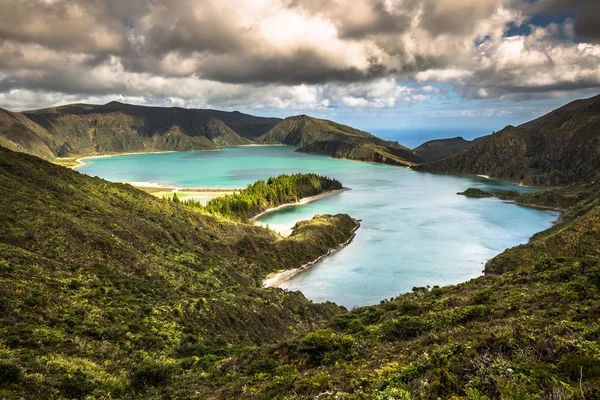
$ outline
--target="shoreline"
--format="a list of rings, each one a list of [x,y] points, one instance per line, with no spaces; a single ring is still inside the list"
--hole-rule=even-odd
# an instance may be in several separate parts
[[[349,188],[343,188],[325,192],[317,195],[306,197],[294,203],[289,203],[267,209],[251,218],[250,217],[250,221],[255,221],[259,218],[265,215],[283,208],[293,206],[302,205],[319,200],[337,195],[343,192],[353,190]]]
[[[354,229],[352,230],[350,238],[345,242],[334,248],[330,248],[327,253],[320,256],[316,259],[305,264],[297,268],[292,269],[279,272],[270,278],[265,279],[263,282],[263,288],[268,288],[279,287],[283,283],[300,273],[305,271],[314,266],[327,257],[341,250],[346,247],[352,242],[356,235],[357,230],[359,229],[361,225],[360,220],[355,219],[356,225]]]
[[[190,150],[177,150],[155,151],[146,152],[146,151],[105,154],[85,156],[74,156],[79,157],[72,161],[79,163],[77,165],[69,167],[72,169],[77,169],[88,164],[84,161],[88,159],[106,158],[131,155],[150,154],[161,154],[165,153],[188,152],[196,152],[213,151],[217,151],[223,148],[236,147],[249,147],[272,146],[288,146],[284,144],[244,144],[246,145],[224,146],[220,146],[216,149]],[[69,160],[75,157],[64,157],[62,158],[58,157],[52,161]]]
[[[153,154],[172,153],[178,151],[155,151],[151,152],[135,152],[119,153],[102,155],[88,156],[81,157],[74,160],[80,164],[70,168],[77,169],[88,164],[83,160],[91,159],[106,158],[131,155],[146,154]]]
[[[264,144],[253,143],[249,144],[228,146],[220,146],[215,149],[189,150],[150,151],[148,152],[144,151],[93,155],[85,156],[61,157],[57,157],[51,160],[51,162],[68,167],[74,170],[89,164],[84,160],[99,158],[105,158],[132,155],[149,154],[175,153],[178,152],[193,152],[218,151],[225,148],[240,147],[291,147],[300,148],[302,147],[276,143],[270,144]],[[361,160],[343,157],[338,158],[331,155],[320,153],[304,153],[309,154],[350,161],[395,167],[405,168],[410,170],[415,166],[420,164],[408,164],[404,165],[398,164],[390,164],[381,162]],[[77,165],[63,165],[69,161],[77,163]]]
[[[162,184],[150,182],[122,182],[131,185],[140,190],[159,198],[170,197],[177,193],[179,199],[183,201],[190,200],[197,200],[200,198],[212,198],[221,197],[237,193],[238,193],[243,189],[235,188],[206,188],[184,187],[180,187],[170,186]]]

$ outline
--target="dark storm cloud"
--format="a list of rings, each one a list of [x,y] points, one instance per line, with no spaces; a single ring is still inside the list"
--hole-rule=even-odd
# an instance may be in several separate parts
[[[415,10],[416,0],[408,0],[400,7],[386,6],[385,2],[377,0],[370,0],[344,3],[334,0],[293,0],[289,2],[290,7],[302,9],[315,15],[326,14],[333,20],[338,30],[340,37],[354,39],[358,39],[381,34],[397,34],[405,31],[410,25],[412,18],[410,11]]]
[[[129,45],[126,36],[126,28],[118,18],[119,12],[125,12],[125,9],[112,7],[113,2],[95,1],[62,1],[48,2],[32,0],[2,0],[2,14],[0,18],[0,38],[14,40],[19,42],[39,44],[53,49],[82,52],[105,52],[121,54],[127,52]]]
[[[281,56],[269,58],[251,56],[245,57],[231,57],[227,59],[217,58],[204,64],[197,74],[207,79],[233,83],[241,83],[256,82],[260,83],[309,84],[317,84],[332,81],[351,82],[371,79],[384,76],[389,73],[385,66],[372,61],[369,67],[365,70],[337,65],[321,56],[311,49],[301,49],[287,56]],[[240,69],[240,64],[244,65],[244,69]]]
[[[423,8],[422,27],[435,36],[444,34],[459,35],[463,35],[473,31],[477,23],[491,15],[493,11],[497,6],[497,2],[481,0],[448,1],[443,0],[441,1],[430,1],[422,3]]]
[[[579,40],[586,41],[600,42],[600,1],[596,0],[541,0],[535,4],[534,11],[542,13],[576,13],[574,28],[574,33]]]

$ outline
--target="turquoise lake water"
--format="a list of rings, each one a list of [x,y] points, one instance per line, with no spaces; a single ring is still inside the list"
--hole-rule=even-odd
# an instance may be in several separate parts
[[[145,154],[90,159],[78,171],[113,181],[130,182],[150,182],[182,187],[223,188],[241,188],[255,181],[284,173],[313,172],[335,178],[353,190],[308,204],[284,208],[260,218],[260,222],[282,232],[288,230],[298,221],[323,213],[346,213],[363,221],[356,237],[349,246],[283,284],[282,288],[301,291],[312,301],[333,301],[348,307],[372,304],[411,290],[414,286],[443,285],[463,282],[481,275],[485,262],[505,249],[526,242],[535,233],[550,227],[559,215],[555,212],[509,204],[497,199],[477,199],[456,195],[456,192],[475,187],[490,191],[506,189],[522,191],[532,190],[504,182],[473,177],[427,174],[396,167],[297,153],[294,147],[280,146],[248,146],[222,149],[218,151]]]

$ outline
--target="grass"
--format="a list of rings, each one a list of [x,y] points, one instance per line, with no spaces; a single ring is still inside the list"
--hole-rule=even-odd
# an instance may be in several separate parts
[[[347,215],[321,216],[298,224],[288,239],[263,228],[234,222],[173,202],[163,201],[127,185],[109,183],[24,155],[0,149],[0,184],[5,194],[0,202],[0,397],[9,399],[32,398],[349,399],[589,399],[600,398],[600,178],[584,184],[522,197],[532,204],[559,204],[564,211],[559,224],[534,236],[529,243],[507,250],[487,263],[484,277],[448,287],[414,287],[412,292],[369,306],[347,311],[331,303],[313,304],[297,292],[261,288],[262,280],[271,272],[300,266],[348,239],[357,223]]]
[[[309,223],[287,239],[261,227],[233,223],[182,205],[158,199],[125,184],[110,183],[22,154],[0,149],[0,185],[7,193],[0,201],[0,355],[0,388],[3,398],[79,398],[90,396],[134,397],[142,392],[152,393],[190,373],[194,367],[211,368],[245,347],[276,342],[282,338],[321,325],[342,309],[332,304],[311,304],[299,293],[287,293],[278,289],[262,290],[262,281],[267,274],[281,268],[294,268],[314,259],[350,237],[355,221],[344,215],[319,217],[315,228]]]

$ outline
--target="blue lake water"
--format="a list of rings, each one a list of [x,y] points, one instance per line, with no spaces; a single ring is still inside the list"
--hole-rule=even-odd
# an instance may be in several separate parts
[[[343,250],[327,258],[316,266],[284,283],[281,287],[291,290],[300,290],[312,301],[332,301],[350,308],[354,306],[372,304],[411,290],[413,286],[443,285],[463,282],[480,275],[486,261],[509,247],[524,243],[535,233],[550,227],[558,216],[556,212],[514,205],[495,199],[475,199],[455,194],[471,186],[492,191],[507,189],[522,191],[530,190],[510,183],[474,177],[427,174],[396,167],[331,158],[294,152],[295,148],[286,146],[247,146],[222,149],[218,151],[128,155],[116,157],[88,159],[86,166],[79,168],[80,172],[114,181],[151,182],[182,187],[241,188],[254,181],[285,173],[312,172],[336,178],[353,190],[308,204],[285,208],[261,217],[260,222],[282,232],[288,230],[298,221],[323,213],[346,213],[363,221],[354,241]]]

